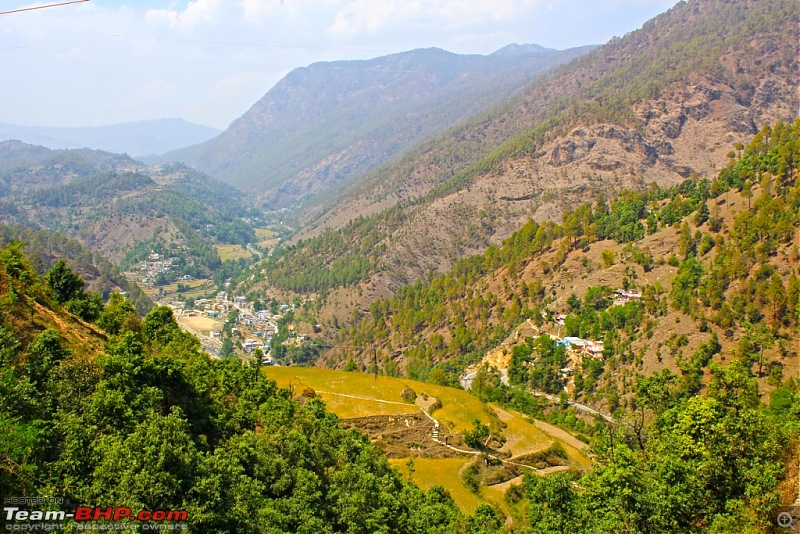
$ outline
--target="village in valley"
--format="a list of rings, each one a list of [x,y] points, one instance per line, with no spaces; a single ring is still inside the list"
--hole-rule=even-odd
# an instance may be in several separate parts
[[[186,261],[179,255],[167,257],[152,251],[145,261],[133,266],[126,275],[131,279],[139,281],[145,292],[159,304],[168,306],[172,309],[179,325],[199,338],[205,350],[215,357],[238,357],[242,359],[259,358],[261,365],[277,365],[271,351],[272,340],[279,333],[281,325],[285,322],[285,334],[281,340],[287,346],[300,346],[308,340],[308,336],[295,333],[295,326],[290,319],[295,309],[295,304],[280,303],[275,299],[249,301],[244,295],[232,295],[226,290],[220,291],[213,280],[184,274],[191,269],[191,261]],[[230,287],[227,281],[225,287]]]
[[[299,363],[290,358],[279,360],[273,352],[273,339],[281,333],[278,340],[282,356],[286,348],[299,349],[314,342],[310,335],[297,332],[294,320],[295,304],[280,303],[275,299],[249,300],[244,295],[230,295],[228,282],[223,291],[211,280],[184,273],[191,271],[191,261],[184,260],[179,256],[164,257],[153,251],[145,261],[133,267],[128,275],[140,281],[151,297],[172,309],[181,327],[197,336],[206,350],[214,357],[237,357],[244,360],[258,358],[261,365],[271,365]],[[604,360],[604,341],[597,339],[586,339],[573,335],[562,335],[571,314],[563,310],[556,312],[548,310],[542,312],[539,326],[529,319],[517,326],[504,343],[487,353],[479,363],[467,367],[458,380],[464,389],[470,390],[480,370],[495,374],[501,383],[510,385],[509,371],[514,346],[530,338],[548,336],[558,347],[564,347],[564,359],[559,375],[565,393],[572,394],[575,373],[586,360]],[[612,306],[620,306],[642,299],[642,291],[631,289],[609,290]],[[164,284],[164,279],[173,282]]]

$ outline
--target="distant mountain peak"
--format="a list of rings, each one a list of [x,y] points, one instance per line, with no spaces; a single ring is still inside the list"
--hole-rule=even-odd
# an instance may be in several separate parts
[[[536,44],[523,44],[513,43],[501,48],[489,55],[491,57],[509,57],[532,56],[542,56],[558,51],[555,49],[549,48]]]
[[[0,140],[15,139],[53,149],[64,149],[87,148],[117,153],[124,153],[140,156],[164,153],[173,150],[205,141],[218,135],[220,131],[209,127],[189,122],[179,118],[166,118],[164,119],[146,120],[101,126],[85,127],[66,127],[24,126],[0,123]]]
[[[375,168],[463,120],[503,102],[542,73],[585,52],[572,49],[559,52],[536,45],[513,45],[502,55],[458,54],[434,47],[417,49],[365,60],[347,60],[317,63],[291,71],[221,135],[201,145],[161,156],[159,162],[180,161],[238,187],[261,194],[264,205],[274,208],[286,207],[321,194],[347,181],[356,181]]]

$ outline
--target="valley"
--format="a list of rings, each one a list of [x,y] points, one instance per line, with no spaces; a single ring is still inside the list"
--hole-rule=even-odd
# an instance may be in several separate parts
[[[0,459],[0,488],[4,495],[53,495],[79,505],[186,511],[185,530],[196,532],[382,532],[484,534],[584,532],[780,533],[779,513],[799,507],[800,423],[800,97],[800,8],[791,0],[687,0],[605,44],[556,49],[537,45],[509,45],[485,56],[424,48],[356,60],[320,61],[282,72],[282,78],[223,131],[169,119],[88,128],[0,127],[53,148],[12,139],[0,141]],[[208,92],[233,95],[257,78],[233,77]],[[102,150],[106,146],[141,146],[142,157]],[[172,25],[204,20],[171,18]]]

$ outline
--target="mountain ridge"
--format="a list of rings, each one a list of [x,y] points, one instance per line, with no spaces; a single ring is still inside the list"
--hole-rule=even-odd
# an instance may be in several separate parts
[[[165,155],[158,161],[179,160],[244,189],[262,194],[262,200],[270,207],[285,207],[354,179],[362,173],[396,156],[422,140],[484,108],[504,99],[540,72],[585,52],[586,48],[561,51],[541,49],[537,55],[511,54],[496,56],[460,55],[438,49],[422,49],[361,61],[324,62],[293,70],[270,90],[219,137],[202,145]]]
[[[151,156],[164,153],[207,140],[218,135],[222,131],[178,118],[166,118],[88,127],[70,127],[24,126],[4,123],[0,123],[0,140],[18,140],[31,144],[41,145],[51,149],[70,149],[87,148],[122,154],[129,154],[136,157]]]
[[[480,116],[419,147],[396,162],[377,171],[335,198],[324,200],[318,210],[308,206],[300,216],[306,225],[295,240],[307,239],[362,216],[393,220],[396,205],[403,211],[403,224],[394,228],[375,279],[380,287],[396,288],[427,273],[445,270],[458,258],[500,243],[529,218],[557,220],[563,210],[599,194],[610,194],[622,188],[643,189],[652,181],[667,187],[693,176],[712,175],[726,164],[731,145],[746,141],[760,125],[794,118],[798,104],[797,43],[787,38],[798,19],[796,4],[782,0],[766,2],[693,2],[680,4],[622,38],[616,39],[535,82],[508,105]]]

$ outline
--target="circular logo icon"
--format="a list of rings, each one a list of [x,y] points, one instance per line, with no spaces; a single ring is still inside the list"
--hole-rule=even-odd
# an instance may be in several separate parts
[[[785,528],[791,527],[793,523],[793,519],[791,514],[787,512],[781,512],[777,517],[777,522],[778,526]]]

